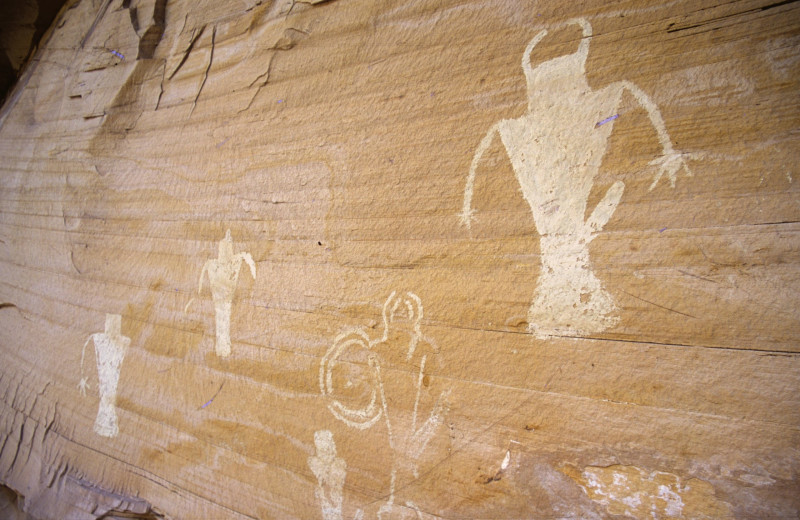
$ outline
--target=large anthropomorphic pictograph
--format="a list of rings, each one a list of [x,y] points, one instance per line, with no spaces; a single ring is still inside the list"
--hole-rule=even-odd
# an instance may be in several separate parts
[[[629,92],[643,107],[655,129],[662,149],[662,155],[650,163],[658,169],[649,189],[654,188],[662,176],[666,176],[673,187],[681,167],[691,176],[683,155],[675,151],[658,108],[640,88],[628,81],[617,82],[594,91],[587,82],[585,66],[593,30],[585,18],[568,22],[582,27],[583,37],[576,52],[546,61],[533,68],[530,63],[531,52],[548,32],[542,30],[528,43],[522,58],[522,67],[527,81],[528,111],[517,119],[504,119],[494,124],[481,141],[472,160],[465,189],[461,220],[469,229],[474,218],[472,200],[476,171],[482,156],[498,133],[505,147],[524,197],[531,209],[534,222],[540,235],[541,255],[541,271],[528,318],[529,330],[541,339],[556,336],[584,336],[602,331],[618,323],[617,308],[612,297],[602,286],[590,267],[588,246],[614,213],[624,191],[624,183],[618,180],[606,192],[589,217],[585,219],[588,198],[601,164],[624,92]]]

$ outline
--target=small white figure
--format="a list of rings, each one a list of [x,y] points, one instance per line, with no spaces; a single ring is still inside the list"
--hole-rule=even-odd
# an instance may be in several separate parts
[[[94,342],[98,373],[100,402],[94,426],[94,431],[101,436],[114,437],[118,434],[118,424],[115,406],[117,389],[121,365],[131,341],[131,339],[121,334],[121,315],[107,314],[105,322],[105,332],[91,334],[83,346],[81,360],[81,377],[78,387],[82,395],[86,396],[86,389],[90,387],[87,382],[88,378],[83,376],[83,370],[86,347],[90,341]]]
[[[527,80],[528,112],[518,118],[502,120],[494,124],[479,144],[471,164],[465,190],[461,221],[469,228],[475,215],[471,207],[476,169],[483,154],[498,133],[507,152],[524,196],[532,211],[534,223],[541,237],[541,272],[528,317],[529,328],[539,339],[560,335],[583,336],[601,331],[617,323],[616,306],[611,296],[603,288],[590,267],[588,245],[613,214],[623,194],[624,183],[617,181],[609,189],[588,218],[584,221],[588,198],[602,161],[624,91],[630,92],[647,112],[663,150],[663,155],[650,163],[658,166],[650,190],[665,174],[673,187],[680,168],[691,174],[683,156],[674,150],[659,110],[641,89],[627,81],[617,82],[597,90],[591,89],[586,80],[585,67],[592,31],[588,21],[579,19],[571,21],[583,28],[583,38],[575,54],[558,57],[531,68],[530,53],[548,32],[543,30],[530,41],[522,57],[522,67]]]
[[[198,295],[202,290],[204,277],[207,271],[215,308],[216,340],[215,350],[218,356],[223,357],[229,356],[231,352],[230,325],[233,296],[237,283],[241,265],[243,261],[249,266],[252,277],[256,279],[256,266],[250,254],[246,252],[234,254],[230,230],[227,230],[224,238],[219,243],[218,258],[209,260],[204,264],[199,280]]]
[[[344,460],[337,456],[336,446],[331,432],[326,429],[315,432],[314,436],[317,455],[308,458],[308,464],[318,481],[318,487],[316,491],[316,495],[320,503],[323,520],[342,520],[343,488],[346,475],[346,464]]]

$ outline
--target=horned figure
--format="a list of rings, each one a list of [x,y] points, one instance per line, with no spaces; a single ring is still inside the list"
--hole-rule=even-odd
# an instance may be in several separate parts
[[[318,480],[318,486],[316,494],[321,506],[323,520],[342,520],[343,488],[346,475],[346,465],[345,460],[337,456],[336,446],[331,432],[326,429],[315,432],[314,438],[316,449],[316,455],[308,458],[308,465]]]
[[[447,408],[446,401],[449,390],[436,395],[432,390],[427,368],[437,350],[421,331],[422,303],[418,296],[409,292],[402,296],[393,291],[383,306],[384,331],[381,337],[371,340],[363,329],[350,330],[338,336],[322,360],[320,370],[320,389],[333,415],[350,426],[359,429],[368,429],[382,419],[386,426],[389,446],[393,454],[389,499],[378,511],[379,519],[400,518],[410,514],[416,519],[417,509],[413,504],[399,505],[394,503],[397,480],[410,481],[418,476],[417,467],[419,459],[443,421]]]
[[[100,400],[99,407],[94,425],[94,431],[101,436],[114,437],[118,434],[118,421],[115,407],[117,388],[121,365],[131,341],[131,339],[121,334],[121,316],[114,314],[106,314],[105,329],[104,333],[96,333],[89,336],[82,349],[81,364],[81,377],[78,387],[82,395],[86,396],[86,389],[89,388],[88,379],[83,374],[85,350],[90,341],[94,342],[97,367],[98,371],[98,385]]]
[[[659,110],[643,91],[630,82],[624,80],[594,91],[588,84],[584,70],[593,30],[587,20],[579,19],[569,22],[582,27],[583,35],[577,52],[546,61],[532,68],[529,55],[547,33],[544,29],[529,42],[522,57],[522,66],[527,82],[528,112],[515,119],[504,119],[494,124],[479,144],[470,167],[460,216],[462,223],[469,228],[475,215],[471,206],[476,170],[483,154],[498,133],[508,154],[523,195],[531,209],[535,226],[540,234],[541,266],[537,287],[528,315],[529,330],[540,338],[562,335],[586,335],[602,331],[618,322],[616,306],[610,294],[605,291],[590,267],[588,246],[613,214],[623,194],[624,183],[618,180],[606,192],[589,217],[585,220],[587,201],[606,149],[623,92],[630,92],[646,111],[655,129],[662,148],[662,155],[650,163],[658,167],[650,189],[665,175],[673,187],[680,168],[691,174],[683,156],[674,150]]]
[[[250,254],[245,252],[234,254],[230,230],[227,230],[224,238],[219,243],[218,258],[209,260],[204,264],[199,281],[198,294],[202,291],[204,277],[207,271],[215,310],[216,340],[215,351],[221,357],[227,357],[231,354],[230,326],[232,302],[241,266],[243,260],[249,266],[252,277],[256,279],[256,266]]]

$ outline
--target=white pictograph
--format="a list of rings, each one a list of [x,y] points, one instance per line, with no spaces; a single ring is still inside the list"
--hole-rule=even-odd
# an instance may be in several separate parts
[[[202,290],[204,278],[207,272],[215,309],[216,335],[216,353],[221,357],[227,357],[231,354],[230,326],[232,303],[242,261],[249,266],[252,277],[256,279],[256,266],[250,254],[246,252],[234,254],[230,230],[227,230],[224,238],[219,243],[218,258],[209,260],[204,264],[199,280],[198,295]]]
[[[316,455],[308,458],[308,465],[318,480],[318,487],[316,491],[316,495],[320,503],[323,520],[342,520],[343,488],[346,475],[346,464],[344,460],[337,456],[336,446],[331,432],[326,429],[315,432],[314,438],[316,449]]]
[[[100,401],[95,423],[94,430],[97,434],[107,437],[115,437],[118,433],[118,424],[115,404],[121,365],[131,341],[128,337],[121,335],[121,315],[107,314],[105,322],[105,332],[91,334],[83,346],[81,360],[81,377],[78,387],[82,395],[86,396],[86,389],[89,388],[88,380],[83,371],[86,346],[92,341],[94,342],[96,360],[98,372],[98,385]]]
[[[590,267],[588,245],[606,224],[615,210],[623,194],[624,183],[618,180],[607,191],[589,217],[585,220],[587,201],[602,160],[624,92],[630,92],[646,111],[656,132],[664,153],[650,163],[658,168],[649,189],[654,188],[662,176],[666,176],[673,187],[681,167],[691,176],[683,155],[675,151],[658,108],[639,87],[628,81],[621,81],[596,90],[588,85],[584,69],[593,32],[588,21],[579,19],[568,22],[582,27],[583,37],[577,52],[546,61],[533,68],[530,63],[530,53],[548,32],[542,30],[528,43],[522,58],[522,66],[527,82],[528,112],[518,118],[501,120],[494,124],[479,144],[471,164],[465,189],[461,220],[468,228],[475,217],[472,202],[475,175],[482,156],[498,133],[505,148],[525,199],[530,206],[541,243],[541,271],[528,318],[530,331],[540,338],[564,335],[582,336],[602,331],[618,323],[617,308],[610,294],[606,292]]]
[[[353,329],[339,335],[322,360],[320,370],[320,389],[332,414],[347,425],[359,429],[370,428],[382,419],[386,426],[389,446],[393,457],[388,501],[378,510],[378,518],[387,518],[411,511],[418,516],[418,508],[410,503],[400,505],[395,503],[395,492],[398,480],[408,473],[418,476],[417,466],[419,459],[443,421],[447,408],[446,401],[449,391],[434,395],[428,388],[430,384],[425,365],[436,350],[429,339],[422,334],[420,326],[424,308],[419,297],[409,292],[402,296],[393,291],[384,305],[383,312],[384,331],[380,338],[371,339],[363,329]]]

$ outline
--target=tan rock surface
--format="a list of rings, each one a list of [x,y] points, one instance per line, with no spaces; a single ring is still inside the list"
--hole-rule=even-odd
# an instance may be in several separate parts
[[[797,518],[800,459],[800,209],[798,160],[800,11],[796,3],[760,1],[587,2],[437,1],[76,0],[67,4],[0,117],[0,482],[21,496],[16,507],[35,518],[324,518]]]

